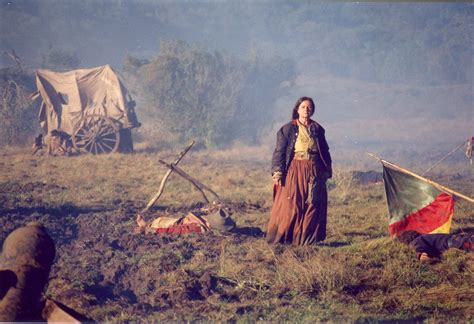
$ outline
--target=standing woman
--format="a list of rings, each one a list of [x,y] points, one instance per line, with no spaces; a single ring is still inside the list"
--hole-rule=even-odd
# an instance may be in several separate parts
[[[290,243],[298,245],[307,245],[322,241],[326,238],[327,208],[327,192],[326,183],[327,179],[332,177],[332,162],[323,127],[309,117],[313,115],[315,108],[314,101],[309,97],[300,97],[293,108],[292,121],[284,125],[277,133],[277,141],[272,160],[272,175],[274,186],[274,198],[272,211],[268,225],[266,238],[269,243]]]

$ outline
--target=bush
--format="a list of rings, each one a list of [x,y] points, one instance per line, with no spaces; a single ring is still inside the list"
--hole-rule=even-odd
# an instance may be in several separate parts
[[[34,90],[34,76],[25,72],[11,68],[0,69],[0,89],[2,97],[2,102],[0,108],[0,120],[2,124],[0,128],[0,145],[14,145],[26,143],[38,128],[37,113],[34,103],[30,100],[29,96]]]
[[[50,69],[58,71],[63,71],[67,70],[76,69],[81,66],[81,61],[74,52],[66,50],[60,49],[51,48],[46,52],[41,55],[42,59],[41,63],[41,67],[45,69]]]
[[[224,145],[238,139],[248,143],[255,143],[261,131],[269,126],[273,113],[268,107],[273,105],[275,99],[281,90],[280,83],[294,79],[295,69],[292,61],[280,59],[264,60],[257,57],[244,60],[217,52],[211,52],[191,46],[181,41],[167,41],[161,43],[159,55],[148,62],[128,57],[124,67],[133,77],[141,91],[147,98],[149,108],[143,110],[144,114],[150,116],[149,121],[164,125],[173,132],[179,134],[179,140],[183,142],[193,138],[197,139],[209,147]]]

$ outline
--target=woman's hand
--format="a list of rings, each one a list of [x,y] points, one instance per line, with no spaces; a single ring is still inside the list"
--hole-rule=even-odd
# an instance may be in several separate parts
[[[274,172],[272,176],[273,184],[276,185],[281,186],[282,173],[277,171],[275,172]]]
[[[423,262],[430,261],[431,259],[427,253],[425,252],[421,253],[419,256],[419,260]]]

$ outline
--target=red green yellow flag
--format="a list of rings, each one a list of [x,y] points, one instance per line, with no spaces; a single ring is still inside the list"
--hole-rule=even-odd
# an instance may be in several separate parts
[[[454,200],[451,195],[441,191],[432,185],[383,163],[383,177],[389,213],[389,231],[390,235],[398,235],[403,232],[409,230],[414,230],[420,233],[449,233],[451,224],[451,220],[454,212]]]

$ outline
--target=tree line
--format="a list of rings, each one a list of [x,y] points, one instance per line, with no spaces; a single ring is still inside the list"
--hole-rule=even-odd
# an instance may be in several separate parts
[[[45,1],[12,1],[0,8],[2,27],[0,33],[4,46],[15,47],[21,56],[30,55],[35,62],[40,63],[37,50],[44,50],[47,45],[77,50],[87,66],[100,65],[91,61],[95,58],[116,66],[122,63],[127,52],[143,57],[156,49],[158,39],[181,39],[188,42],[204,44],[209,48],[226,50],[236,56],[243,56],[253,44],[261,51],[291,58],[300,63],[297,68],[316,74],[328,74],[344,77],[379,82],[414,82],[432,85],[472,82],[472,59],[474,7],[468,3],[429,3],[297,2],[292,1],[262,2],[234,1],[174,2],[103,0],[74,1],[49,0]]]
[[[256,54],[248,58],[244,59],[220,52],[207,50],[175,39],[161,42],[159,53],[148,59],[141,59],[130,56],[125,58],[122,70],[117,71],[123,78],[126,85],[140,104],[136,109],[139,118],[150,124],[158,124],[177,135],[178,141],[183,142],[193,139],[198,139],[207,147],[216,147],[226,145],[236,140],[254,144],[262,132],[267,131],[270,126],[274,112],[271,108],[277,97],[286,91],[296,75],[295,65],[293,61],[277,57],[263,58]],[[0,90],[10,95],[4,97],[0,118],[5,126],[0,131],[0,144],[11,145],[24,143],[38,131],[37,110],[39,105],[28,100],[28,95],[35,90],[33,71],[29,72],[13,68],[0,69]],[[74,54],[55,49],[51,49],[42,56],[42,67],[60,71],[77,68],[80,61]],[[15,80],[15,87],[13,90],[11,80]]]

